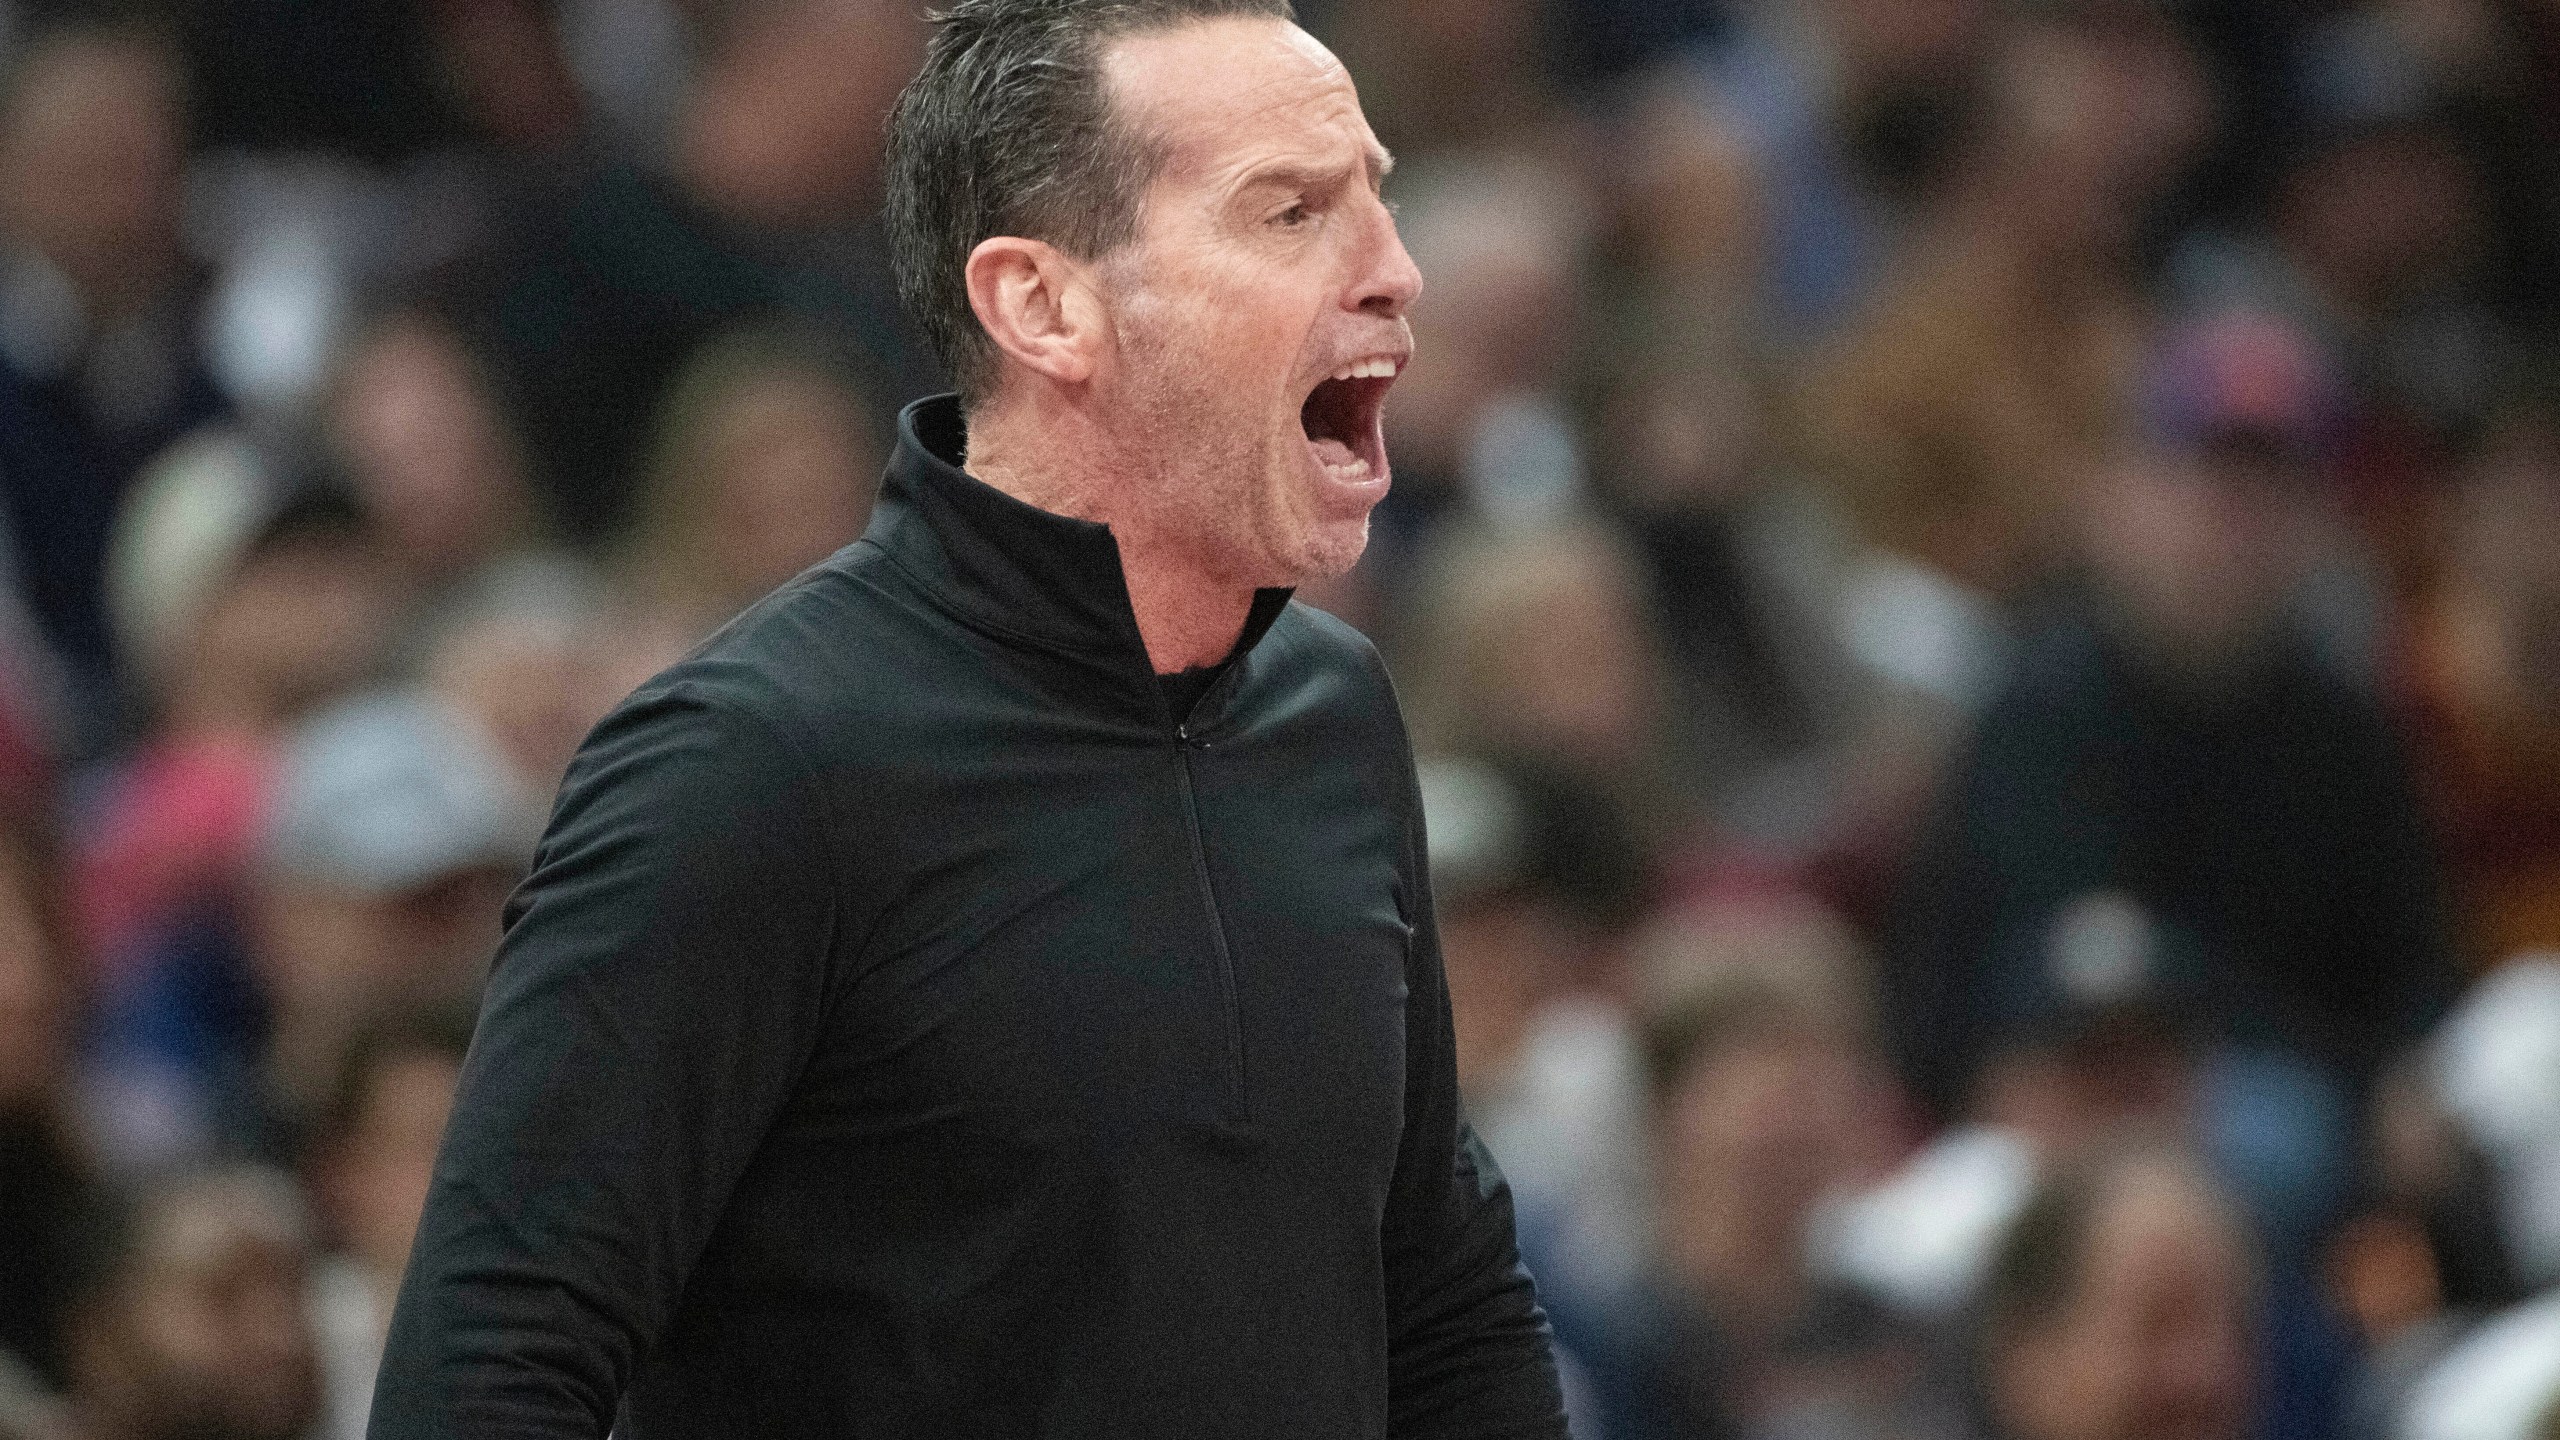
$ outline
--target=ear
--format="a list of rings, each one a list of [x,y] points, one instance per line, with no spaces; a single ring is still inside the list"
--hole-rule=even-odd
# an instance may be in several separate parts
[[[1080,384],[1090,379],[1102,361],[1102,348],[1108,344],[1109,328],[1087,267],[1043,241],[1001,236],[984,240],[972,251],[965,272],[970,301],[978,319],[999,349],[1018,363],[1060,384]]]

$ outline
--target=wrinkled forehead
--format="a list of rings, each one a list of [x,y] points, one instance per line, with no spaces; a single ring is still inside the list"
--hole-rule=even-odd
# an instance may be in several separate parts
[[[1217,173],[1278,152],[1375,151],[1378,146],[1363,116],[1351,77],[1331,52],[1297,25],[1274,19],[1241,17],[1201,21],[1125,37],[1112,44],[1104,60],[1104,78],[1116,117],[1159,151],[1166,175]]]

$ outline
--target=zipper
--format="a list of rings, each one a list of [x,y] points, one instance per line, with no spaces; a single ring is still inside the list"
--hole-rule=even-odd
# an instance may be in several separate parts
[[[1216,963],[1216,996],[1225,1031],[1227,1070],[1227,1121],[1241,1126],[1247,1120],[1244,1060],[1240,1008],[1232,953],[1208,862],[1196,791],[1192,754],[1207,742],[1195,739],[1188,722],[1176,725],[1181,795],[1197,885],[1202,898]]]

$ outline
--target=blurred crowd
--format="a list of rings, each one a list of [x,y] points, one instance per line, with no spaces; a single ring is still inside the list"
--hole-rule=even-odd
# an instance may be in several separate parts
[[[1299,0],[1360,81],[1428,289],[1388,420],[1397,478],[1360,569],[1301,597],[1353,620],[1388,652],[1416,732],[1468,1106],[1511,1181],[1583,1440],[2543,1440],[2560,1437],[2560,7],[2549,0]],[[92,1440],[353,1440],[500,917],[570,752],[605,708],[752,599],[860,534],[898,407],[939,385],[889,287],[874,218],[882,117],[926,33],[907,0],[0,0],[0,1436]]]

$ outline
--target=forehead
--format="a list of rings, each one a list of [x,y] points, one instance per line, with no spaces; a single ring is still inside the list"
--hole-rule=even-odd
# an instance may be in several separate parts
[[[1167,172],[1218,170],[1284,155],[1353,148],[1365,154],[1377,149],[1348,72],[1324,46],[1295,25],[1273,19],[1243,17],[1203,21],[1126,37],[1113,45],[1104,59],[1104,74],[1114,108],[1132,125],[1163,147]]]

